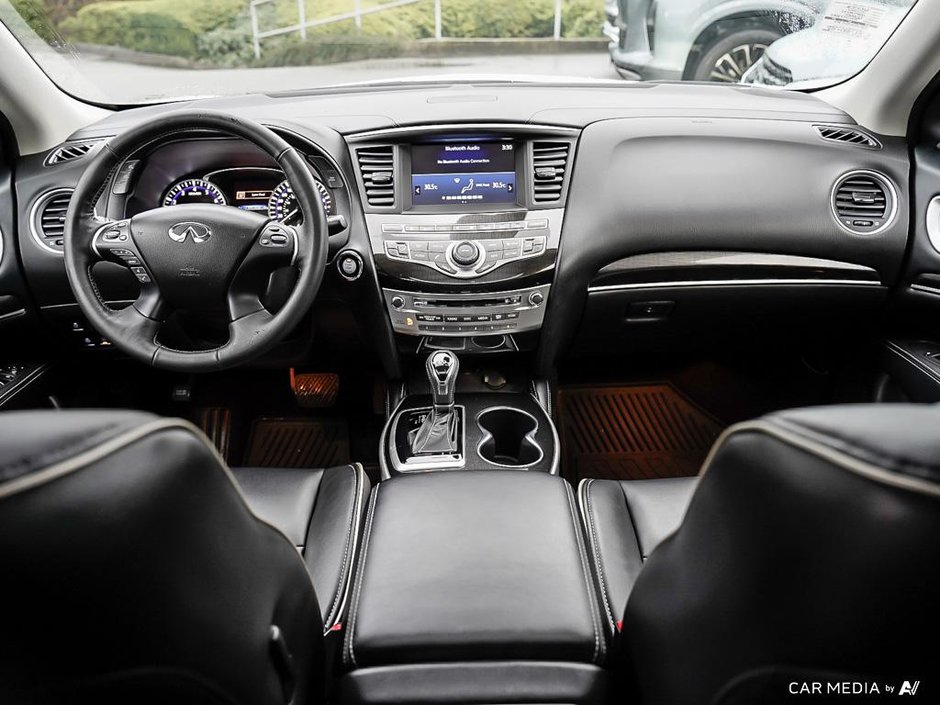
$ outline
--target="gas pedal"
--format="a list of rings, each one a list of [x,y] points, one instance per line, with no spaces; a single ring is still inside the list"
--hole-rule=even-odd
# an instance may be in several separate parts
[[[318,409],[334,407],[338,397],[340,383],[339,375],[331,373],[296,373],[292,367],[290,373],[291,388],[299,405],[305,408],[314,408]]]
[[[220,407],[204,408],[199,413],[199,424],[201,429],[217,449],[224,460],[228,461],[231,421],[231,413],[229,409]]]

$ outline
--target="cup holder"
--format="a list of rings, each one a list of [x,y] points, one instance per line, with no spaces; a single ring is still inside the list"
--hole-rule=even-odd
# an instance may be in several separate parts
[[[543,456],[543,451],[534,438],[538,425],[536,419],[528,413],[515,409],[498,407],[486,410],[478,416],[477,422],[483,434],[483,439],[478,449],[479,455],[489,463],[506,467],[525,467],[539,462]]]

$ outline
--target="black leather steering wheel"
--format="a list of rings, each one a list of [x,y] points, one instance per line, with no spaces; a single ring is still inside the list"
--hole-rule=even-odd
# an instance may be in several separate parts
[[[300,322],[316,297],[326,267],[328,247],[327,221],[315,182],[302,156],[272,130],[249,120],[213,111],[183,111],[157,117],[130,129],[107,143],[94,157],[75,189],[66,217],[64,241],[66,271],[77,302],[85,316],[102,335],[127,354],[154,367],[187,372],[218,370],[241,364],[271,349]],[[291,185],[304,219],[302,225],[288,226],[253,212],[212,204],[191,204],[148,210],[125,220],[106,220],[95,215],[94,207],[116,167],[141,149],[169,137],[195,130],[209,130],[243,138],[262,149],[276,161]],[[186,351],[167,348],[157,340],[162,326],[174,309],[212,316],[227,315],[229,338],[225,344],[210,350]],[[141,284],[140,296],[127,308],[113,310],[104,301],[94,281],[91,268],[99,261],[112,261],[129,267]],[[283,307],[274,315],[265,308],[259,298],[272,270],[291,265],[300,272],[294,288]]]

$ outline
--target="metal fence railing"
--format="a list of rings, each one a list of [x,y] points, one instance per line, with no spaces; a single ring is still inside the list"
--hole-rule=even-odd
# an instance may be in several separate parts
[[[363,16],[389,11],[396,8],[421,2],[433,1],[434,7],[435,31],[434,38],[439,41],[443,39],[442,22],[442,0],[397,0],[372,7],[362,8],[362,0],[354,0],[354,6],[352,11],[327,17],[306,20],[306,0],[296,0],[297,10],[297,22],[290,25],[261,30],[259,20],[258,7],[274,3],[278,0],[250,0],[249,8],[252,34],[252,40],[255,57],[261,59],[261,42],[269,38],[297,33],[303,42],[307,40],[307,29],[353,20],[357,28],[361,28]],[[554,0],[554,13],[553,40],[561,39],[562,15],[562,0]],[[461,37],[447,37],[457,39]]]

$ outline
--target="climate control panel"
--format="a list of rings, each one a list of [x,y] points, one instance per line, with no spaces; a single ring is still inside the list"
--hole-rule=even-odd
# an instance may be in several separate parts
[[[372,248],[380,272],[419,281],[438,282],[447,279],[469,280],[489,275],[487,282],[499,278],[499,270],[505,265],[516,265],[506,270],[506,278],[544,271],[554,266],[554,257],[558,247],[563,216],[562,208],[526,212],[478,214],[367,214],[367,220]],[[434,270],[425,275],[421,271]]]

